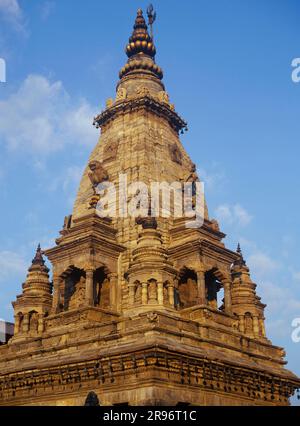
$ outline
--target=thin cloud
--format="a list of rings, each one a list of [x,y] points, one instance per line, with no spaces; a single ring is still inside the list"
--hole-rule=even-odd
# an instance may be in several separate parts
[[[4,282],[8,279],[11,279],[14,275],[17,279],[21,274],[26,275],[26,271],[28,267],[24,258],[19,254],[11,251],[3,250],[0,253],[0,283]]]
[[[49,0],[45,1],[41,4],[40,9],[41,19],[44,21],[46,21],[53,12],[55,8],[55,2],[53,1],[47,1]]]
[[[242,227],[246,226],[251,222],[253,218],[248,212],[248,211],[239,204],[231,205],[227,204],[219,205],[215,211],[215,215],[217,219],[221,222],[231,225],[237,225]]]
[[[96,109],[91,106],[85,99],[73,99],[66,91],[61,81],[52,82],[42,75],[29,75],[22,83],[17,91],[9,96],[6,100],[0,101],[0,137],[9,151],[23,151],[28,152],[40,162],[42,158],[52,153],[63,149],[67,146],[94,146],[97,134],[92,124],[92,118]]]
[[[19,0],[0,0],[0,18],[9,23],[15,31],[21,32],[25,34],[27,33],[26,26],[26,21],[22,10],[18,1]]]
[[[252,270],[255,271],[256,275],[260,277],[264,277],[277,270],[281,266],[277,263],[279,262],[274,261],[271,257],[264,253],[260,251],[257,251],[253,253],[248,257],[248,263]]]

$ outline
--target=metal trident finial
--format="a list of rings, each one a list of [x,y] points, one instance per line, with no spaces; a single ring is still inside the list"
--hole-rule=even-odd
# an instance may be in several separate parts
[[[153,23],[155,22],[156,18],[156,13],[152,4],[150,4],[147,9],[148,23],[150,27],[150,33],[152,40],[153,38]]]

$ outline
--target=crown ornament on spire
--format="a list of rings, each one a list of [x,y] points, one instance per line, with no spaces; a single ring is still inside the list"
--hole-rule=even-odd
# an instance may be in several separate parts
[[[45,261],[43,257],[43,253],[40,244],[38,244],[38,245],[35,256],[32,261],[32,265],[30,266],[29,271],[35,270],[40,268],[42,270],[45,272],[49,272],[49,270],[45,265]]]
[[[129,58],[135,55],[140,54],[144,54],[154,58],[156,53],[156,49],[153,43],[153,39],[148,32],[148,28],[143,15],[143,11],[140,9],[137,10],[137,16],[135,20],[134,29],[132,35],[129,39],[129,43],[126,47],[126,53]]]
[[[32,264],[37,265],[41,265],[43,266],[45,262],[43,258],[42,252],[40,244],[38,244],[37,250],[34,259],[32,260]]]
[[[234,265],[239,266],[246,266],[246,261],[244,259],[240,244],[241,243],[238,243],[237,248],[237,250],[236,251],[239,256],[239,257],[234,263]]]
[[[149,18],[149,24],[151,28],[151,35],[149,34],[147,25],[141,9],[138,9],[133,29],[133,31],[125,50],[128,57],[129,58],[127,63],[121,70],[119,74],[120,79],[121,79],[129,74],[151,74],[161,80],[163,77],[163,70],[155,62],[156,49],[153,41],[152,30],[152,26],[156,16],[152,9],[149,9],[148,20]]]

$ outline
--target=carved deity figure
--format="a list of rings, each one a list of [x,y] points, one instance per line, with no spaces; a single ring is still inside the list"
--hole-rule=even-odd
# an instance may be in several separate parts
[[[34,332],[38,331],[38,324],[39,316],[37,312],[33,312],[30,314],[29,325],[29,330]]]
[[[168,93],[164,91],[160,91],[158,94],[158,98],[160,102],[164,103],[169,104],[169,97]]]
[[[69,309],[75,309],[84,306],[85,302],[85,277],[81,276],[79,281],[75,286],[75,290],[70,299],[69,304]]]
[[[177,144],[173,143],[175,144],[169,146],[169,149],[172,161],[176,163],[181,165],[182,163],[182,154],[177,145]]]
[[[150,280],[148,284],[148,290],[149,302],[153,302],[157,301],[157,284],[155,280]]]
[[[253,319],[251,313],[247,312],[245,315],[245,332],[248,333],[252,333],[253,331]]]
[[[125,88],[119,88],[117,92],[116,99],[116,101],[125,100],[127,96],[127,92]]]
[[[149,89],[147,87],[143,86],[139,86],[136,90],[136,94],[139,96],[148,96],[150,93]]]
[[[88,174],[90,180],[93,186],[94,191],[98,184],[99,184],[107,180],[108,180],[108,174],[101,162],[100,162],[96,160],[95,161],[91,161],[89,164],[89,168],[90,170]]]
[[[113,107],[114,101],[112,98],[108,98],[106,101],[106,108],[110,108],[112,105]]]
[[[96,305],[103,309],[108,308],[110,305],[110,280],[106,277],[101,284],[101,282],[96,283]]]

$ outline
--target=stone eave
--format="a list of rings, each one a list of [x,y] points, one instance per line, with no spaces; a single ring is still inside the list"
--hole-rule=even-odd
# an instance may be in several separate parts
[[[73,256],[82,254],[83,247],[87,249],[87,251],[91,251],[95,249],[101,252],[105,251],[105,254],[117,259],[120,253],[126,250],[126,248],[116,243],[98,237],[94,235],[88,235],[83,237],[82,237],[75,240],[60,244],[56,247],[45,250],[44,253],[50,260],[51,262],[60,259],[69,258],[71,254]]]
[[[101,127],[107,125],[110,121],[115,119],[117,115],[137,111],[141,109],[145,109],[167,120],[172,127],[177,133],[181,130],[187,128],[187,123],[174,111],[170,108],[167,104],[161,103],[150,96],[143,96],[145,97],[140,97],[122,101],[123,102],[118,102],[95,117],[94,122],[97,126]]]

